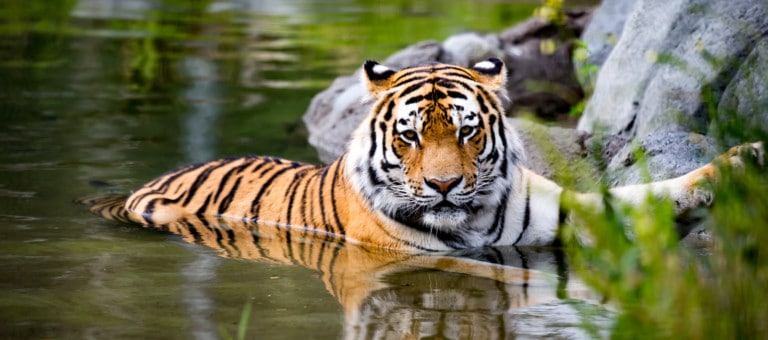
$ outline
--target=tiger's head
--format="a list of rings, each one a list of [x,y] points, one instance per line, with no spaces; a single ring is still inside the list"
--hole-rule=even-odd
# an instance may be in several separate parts
[[[508,127],[497,93],[502,92],[506,78],[506,70],[502,61],[491,57],[469,68],[437,63],[407,68],[397,71],[372,61],[367,61],[363,67],[363,78],[375,103],[370,113],[353,134],[346,157],[346,171],[355,190],[365,198],[374,210],[403,224],[430,231],[454,231],[471,227],[483,215],[493,214],[491,209],[504,200],[512,182],[514,173],[523,155],[522,146],[516,134]]]

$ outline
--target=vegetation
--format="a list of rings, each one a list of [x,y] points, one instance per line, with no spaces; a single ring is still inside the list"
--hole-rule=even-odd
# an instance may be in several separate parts
[[[717,200],[703,223],[711,235],[711,244],[699,247],[680,243],[670,203],[648,198],[647,204],[635,209],[611,204],[605,213],[596,214],[590,211],[578,211],[573,218],[577,222],[567,227],[564,236],[570,260],[577,273],[612,305],[617,307],[618,314],[611,336],[618,338],[760,338],[768,331],[768,325],[764,321],[768,311],[768,253],[760,248],[768,239],[768,182],[765,169],[749,163],[744,169],[722,168],[723,176],[719,183],[710,183]],[[741,142],[767,140],[766,127],[757,127],[739,116],[731,109],[718,106],[710,89],[706,88],[701,91],[711,117],[729,123],[716,126],[710,132],[720,145],[729,145],[733,139],[726,141],[725,136],[737,136]],[[697,71],[689,68],[683,61],[668,55],[652,53],[649,61],[666,64],[697,76]],[[606,186],[597,181],[593,186],[607,194]],[[575,185],[575,178],[562,176],[566,184]],[[712,63],[726,62],[715,58],[707,58]],[[637,157],[642,164],[643,155],[638,153]],[[753,100],[749,95],[740,100]],[[605,160],[593,159],[597,164]]]
[[[706,225],[713,238],[713,245],[699,249],[680,244],[673,220],[670,202],[659,202],[649,198],[645,206],[634,209],[613,205],[604,215],[580,210],[576,215],[578,227],[569,226],[564,234],[570,259],[578,274],[612,304],[618,306],[618,317],[612,331],[615,338],[671,338],[758,338],[768,330],[764,320],[768,307],[765,303],[768,299],[768,254],[760,249],[760,244],[768,241],[768,190],[768,184],[761,170],[749,165],[744,171],[725,168],[722,181],[714,186],[717,199]],[[581,245],[584,227],[588,230],[590,242],[587,246]]]

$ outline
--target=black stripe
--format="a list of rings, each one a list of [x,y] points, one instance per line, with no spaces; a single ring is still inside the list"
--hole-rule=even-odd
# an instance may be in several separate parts
[[[385,112],[384,116],[384,120],[388,121],[389,120],[391,119],[392,115],[392,113],[395,103],[394,101],[390,101]]]
[[[437,79],[436,85],[439,86],[449,89],[454,89],[456,88],[455,84],[458,82],[455,80],[443,78],[438,80]]]
[[[371,146],[369,152],[369,157],[372,158],[375,154],[376,148],[377,150],[376,137],[376,118],[372,118],[370,124],[370,136]]]
[[[305,186],[302,191],[301,198],[301,206],[300,206],[302,230],[302,238],[306,238],[307,234],[309,228],[307,220],[307,210],[312,208],[312,203],[307,209],[307,197],[308,191],[313,180],[316,176],[310,176],[306,178]],[[312,242],[300,242],[299,256],[303,263],[308,263],[306,256],[306,251],[307,246],[311,246]]]
[[[132,205],[129,207],[129,210],[135,211],[137,205],[143,201],[143,198],[150,194],[164,193],[171,184],[179,177],[202,166],[202,165],[206,163],[201,163],[181,168],[176,172],[172,175],[166,178],[162,176],[151,182],[154,183],[161,179],[165,179],[161,185],[157,188],[150,192],[146,194],[142,195],[134,200]],[[145,185],[144,188],[149,188],[149,185]]]
[[[409,105],[412,104],[417,103],[425,99],[425,97],[420,95],[419,95],[409,98],[405,103],[405,105]]]
[[[305,228],[303,233],[306,237],[307,226],[308,228],[307,214],[307,210],[310,210],[312,208],[312,204],[309,205],[309,208],[307,208],[307,197],[309,189],[313,179],[316,177],[311,174],[306,180],[304,188],[302,191],[300,211],[301,211],[301,222],[303,227]],[[311,212],[309,215],[312,216]]]
[[[263,168],[263,167],[271,164],[271,162],[267,159],[262,158],[260,163],[251,170],[251,173],[255,173]]]
[[[339,235],[343,236],[346,234],[345,229],[342,223],[338,214],[338,206],[336,202],[336,188],[337,180],[343,175],[340,173],[342,161],[338,161],[337,165],[331,185],[331,192],[330,190],[331,197],[331,201],[334,206],[333,209],[333,214],[338,231]]]
[[[507,151],[509,150],[503,123],[504,118],[500,117],[497,122],[498,126],[499,135],[504,153],[501,166],[500,167],[501,174],[503,178],[507,177],[508,166]],[[513,163],[517,163],[517,161],[513,159]],[[513,158],[517,156],[516,154],[513,154]],[[495,115],[490,116],[495,119]],[[493,122],[490,123],[493,124]]]
[[[452,65],[442,64],[437,64],[433,65],[429,65],[419,66],[409,69],[401,70],[402,74],[393,80],[393,83],[397,83],[401,79],[405,77],[414,75],[418,74],[422,74],[441,73],[439,75],[457,76],[469,79],[474,80],[468,72],[464,69],[460,67]],[[450,72],[440,73],[447,70],[454,71]]]
[[[432,101],[440,100],[441,99],[447,98],[447,94],[445,92],[437,90],[437,88],[433,87],[431,92],[429,94],[425,95],[425,99]]]
[[[480,105],[481,111],[482,113],[486,113],[486,115],[489,111],[489,109],[485,102],[485,99],[481,94],[477,94],[476,97],[477,100],[479,105]],[[478,90],[480,90],[479,87]]]
[[[322,224],[323,228],[327,228],[328,224],[326,217],[323,190],[330,166],[334,164],[332,164],[323,168],[320,174],[320,180],[318,192],[318,196],[320,208],[320,215],[322,220]],[[339,160],[335,161],[339,163]]]
[[[152,225],[154,224],[150,216],[152,216],[154,211],[155,206],[158,202],[162,205],[173,204],[178,203],[183,195],[181,195],[174,199],[160,197],[152,200],[148,203],[146,208],[142,215],[146,222],[145,224]]]
[[[383,186],[385,183],[376,175],[375,170],[372,165],[369,165],[368,171],[369,179],[370,182],[374,187]]]
[[[475,81],[475,79],[467,74],[465,73],[452,72],[448,72],[443,74],[446,76],[453,76],[462,78],[468,80]]]
[[[210,204],[212,196],[209,192],[202,206],[197,210],[195,214],[199,216],[205,214],[209,204]]]
[[[508,195],[509,197],[509,191],[505,191],[504,195],[500,201],[500,204],[497,210],[492,229],[486,234],[491,235],[489,234],[496,231],[496,235],[491,243],[494,244],[499,241],[504,230],[506,221],[505,221],[507,205]]]
[[[225,163],[220,163],[218,164],[214,164],[201,172],[203,173],[198,174],[194,181],[187,191],[185,200],[180,204],[183,206],[187,206],[195,195],[200,186],[205,182],[213,171],[221,168]]]
[[[291,217],[292,217],[292,210],[298,188],[302,181],[301,180],[306,172],[301,171],[294,174],[293,180],[286,190],[286,196],[289,197],[286,215],[286,224],[293,225]]]
[[[382,170],[385,172],[389,172],[392,169],[397,169],[401,168],[401,165],[393,163],[391,163],[385,160],[382,160],[381,163]]]
[[[409,95],[411,93],[417,90],[425,85],[431,83],[429,82],[431,81],[427,80],[425,81],[421,81],[410,86],[405,89],[401,92],[400,93],[400,97],[405,97]]]
[[[419,69],[417,69],[409,70],[405,72],[397,77],[392,81],[394,84],[398,84],[398,82],[402,79],[406,77],[422,74],[428,74],[432,72],[431,69],[423,68]]]
[[[413,82],[420,81],[427,79],[427,77],[423,76],[416,76],[400,81],[393,82],[394,85],[391,87],[398,87],[406,85]],[[427,73],[425,72],[419,72],[422,73]]]
[[[383,149],[382,152],[385,157],[386,154],[386,147],[390,144],[386,142],[387,132],[387,124],[384,122],[380,122],[379,127],[381,130],[381,145]]]
[[[251,217],[254,221],[258,221],[258,209],[261,198],[269,187],[271,186],[274,180],[278,177],[282,175],[287,171],[292,169],[289,167],[284,167],[274,173],[273,173],[267,181],[265,181],[254,198],[251,203],[251,209],[252,217]]]
[[[232,201],[238,189],[240,184],[243,177],[238,177],[231,189],[229,193],[224,197],[219,205],[217,216],[219,216],[223,214],[228,208]]]
[[[512,245],[516,245],[520,241],[527,230],[529,226],[530,222],[530,181],[526,185],[526,199],[524,215],[522,229],[516,240]]]
[[[214,202],[218,201],[220,195],[227,183],[232,174],[238,174],[248,167],[254,163],[251,161],[246,160],[248,159],[242,159],[246,162],[241,165],[233,167],[223,176],[218,188],[213,199]]]
[[[460,92],[456,91],[449,91],[451,90],[447,91],[447,95],[451,97],[451,98],[468,99],[467,96]]]
[[[473,87],[469,84],[465,82],[461,81],[454,81],[451,83],[456,84],[458,84],[466,90],[466,91],[474,93],[474,91]]]

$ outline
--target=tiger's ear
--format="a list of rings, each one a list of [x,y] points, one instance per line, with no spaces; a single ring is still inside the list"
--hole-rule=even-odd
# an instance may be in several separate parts
[[[499,58],[492,57],[477,63],[470,69],[475,72],[475,77],[479,83],[486,85],[495,91],[500,89],[506,84],[506,68],[504,64]]]
[[[372,60],[368,60],[363,64],[364,72],[364,79],[371,94],[377,97],[381,93],[390,89],[392,77],[396,72],[393,70]]]

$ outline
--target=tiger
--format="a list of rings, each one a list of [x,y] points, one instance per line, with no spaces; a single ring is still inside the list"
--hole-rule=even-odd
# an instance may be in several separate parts
[[[164,225],[193,216],[296,229],[317,236],[401,251],[447,251],[488,246],[545,246],[559,243],[561,227],[576,205],[599,211],[606,208],[604,194],[569,191],[526,168],[522,140],[505,118],[501,103],[506,83],[506,67],[500,59],[491,57],[468,67],[439,63],[432,63],[395,70],[371,60],[362,65],[362,80],[367,86],[371,110],[352,134],[344,154],[328,165],[315,165],[266,156],[244,156],[225,158],[178,168],[158,177],[127,196],[93,202],[92,211],[105,217],[147,225]],[[677,215],[712,203],[712,193],[700,184],[718,179],[720,164],[740,165],[746,155],[763,163],[764,151],[762,142],[738,145],[708,164],[679,177],[656,182],[611,188],[607,193],[614,201],[632,206],[642,204],[648,195],[669,198]]]

